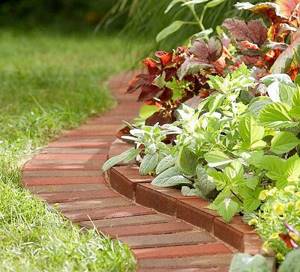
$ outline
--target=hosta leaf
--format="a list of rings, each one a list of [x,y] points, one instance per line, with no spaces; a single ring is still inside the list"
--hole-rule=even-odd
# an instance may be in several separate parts
[[[291,150],[300,144],[300,140],[296,137],[296,135],[290,132],[287,132],[283,131],[281,132],[280,132],[274,136],[271,142],[271,151],[277,154],[281,154],[289,152]]]
[[[220,151],[216,150],[217,151],[211,151],[205,154],[204,157],[207,162],[209,167],[218,167],[226,165],[232,162],[233,160],[229,158],[226,154]]]
[[[128,162],[132,160],[139,154],[139,150],[134,148],[132,148],[124,152],[119,155],[113,157],[108,160],[103,164],[102,169],[103,171],[107,171],[108,170],[114,166],[120,163],[121,162]]]
[[[230,198],[226,198],[216,206],[216,209],[218,213],[226,222],[230,222],[232,218],[239,210],[239,204]]]
[[[262,256],[261,255],[257,255],[253,256],[245,253],[239,253],[235,254],[231,262],[230,269],[229,267],[229,272],[269,272],[268,264],[266,259]]]
[[[158,153],[153,153],[155,154],[146,154],[142,160],[139,169],[139,171],[141,175],[146,175],[152,172],[153,172],[156,167],[158,163],[159,157]]]
[[[262,22],[263,21],[257,20],[252,20],[247,23],[244,21],[236,19],[226,19],[223,24],[223,25],[230,33],[233,38],[238,41],[248,41],[252,43],[256,44],[260,46],[266,41],[267,37],[267,29]]]
[[[156,173],[157,175],[161,173],[171,167],[175,165],[175,158],[171,155],[167,155],[169,156],[164,157],[158,164],[156,168]]]
[[[185,23],[186,22],[182,21],[176,20],[178,21],[175,21],[167,27],[160,31],[156,37],[156,41],[159,42],[166,38],[167,37],[180,29]]]
[[[279,102],[277,103],[270,104],[264,107],[264,109],[260,112],[259,119],[261,123],[270,128],[285,128],[296,127],[298,124],[298,122],[294,122],[292,118],[289,113],[289,107],[285,104]]]
[[[196,171],[196,168],[198,163],[198,159],[195,153],[191,151],[188,147],[185,146],[180,149],[176,163],[177,166],[184,174],[192,176],[195,175]]]

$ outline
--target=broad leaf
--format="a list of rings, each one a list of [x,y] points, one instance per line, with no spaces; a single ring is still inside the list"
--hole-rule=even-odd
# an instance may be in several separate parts
[[[154,171],[158,163],[159,157],[158,153],[153,153],[155,154],[146,154],[142,160],[141,165],[140,163],[139,171],[141,175],[146,175]]]
[[[177,166],[184,174],[192,176],[195,175],[196,171],[196,168],[198,163],[198,159],[195,153],[191,151],[188,147],[185,146],[180,149],[176,163]]]
[[[160,187],[170,187],[174,186],[183,185],[185,184],[188,185],[192,184],[192,182],[181,175],[177,168],[178,167],[171,167],[163,172],[153,179],[153,180],[151,184]]]
[[[274,63],[271,69],[272,74],[273,73],[286,73],[288,72],[293,61],[295,61],[296,54],[299,54],[300,50],[300,29],[294,36],[292,43],[291,43],[285,51],[281,54],[279,56]]]
[[[204,157],[207,162],[209,167],[218,167],[226,165],[232,162],[233,160],[229,158],[226,154],[220,151],[216,150],[217,151],[212,151],[205,154]]]
[[[182,21],[177,20],[179,21],[174,21],[172,24],[160,31],[156,37],[156,41],[159,42],[166,38],[167,37],[180,29],[185,23],[186,22]]]
[[[252,20],[247,23],[244,21],[236,19],[226,19],[223,24],[223,25],[230,33],[232,37],[238,41],[248,41],[252,43],[256,44],[260,46],[266,41],[267,37],[267,29],[262,22],[263,21],[257,20]]]
[[[171,155],[167,155],[169,156],[164,157],[158,164],[156,168],[156,173],[157,175],[161,173],[171,167],[175,165],[175,158]]]
[[[239,132],[243,140],[243,147],[247,149],[252,148],[264,146],[262,143],[262,145],[258,145],[264,136],[265,131],[263,126],[259,126],[255,119],[251,116],[246,116],[246,117],[242,119],[239,125]]]
[[[201,164],[198,164],[196,171],[197,178],[195,181],[194,186],[202,193],[204,197],[209,198],[209,199],[214,197],[216,192],[216,188],[215,183],[214,183],[212,178],[208,176],[205,170],[202,166]]]
[[[298,123],[293,121],[293,120],[289,113],[289,107],[285,104],[279,102],[277,103],[270,104],[264,107],[264,109],[260,112],[259,119],[261,123],[270,128],[287,128],[294,127],[298,125]]]
[[[271,142],[271,151],[277,154],[281,154],[289,152],[291,150],[300,144],[300,140],[292,133],[290,132],[286,132],[282,131],[284,132],[280,132],[274,136]]]
[[[119,155],[113,157],[108,160],[103,164],[102,169],[103,171],[107,171],[108,170],[114,166],[122,162],[128,162],[132,160],[138,155],[140,151],[138,149],[132,148],[128,150]]]
[[[226,222],[230,222],[233,217],[239,210],[239,204],[230,198],[226,198],[216,206],[217,211],[219,214]]]

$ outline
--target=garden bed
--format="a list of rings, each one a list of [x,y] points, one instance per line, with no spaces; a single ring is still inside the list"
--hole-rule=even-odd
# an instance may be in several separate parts
[[[235,216],[231,223],[227,223],[214,211],[207,208],[209,201],[197,197],[183,196],[179,190],[170,188],[162,188],[154,186],[150,184],[153,179],[151,176],[140,176],[138,166],[133,163],[124,164],[124,163],[110,169],[107,176],[107,180],[114,189],[123,195],[133,200],[137,203],[154,209],[160,212],[177,217],[197,226],[205,229],[217,237],[240,251],[255,254],[260,252],[262,244],[261,240],[253,228],[243,222],[241,216]],[[129,148],[129,145],[117,139],[110,147],[109,158]]]

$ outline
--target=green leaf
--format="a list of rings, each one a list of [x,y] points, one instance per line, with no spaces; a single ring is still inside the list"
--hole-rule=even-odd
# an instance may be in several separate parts
[[[229,267],[229,272],[269,272],[268,264],[266,259],[262,256],[261,255],[257,255],[253,256],[245,253],[239,253],[235,254],[231,262],[230,269]]]
[[[264,136],[265,131],[263,126],[259,126],[255,119],[251,116],[246,116],[246,117],[242,119],[239,125],[239,132],[243,140],[243,147],[247,149],[249,148],[252,149],[263,146],[265,145],[261,144],[260,146],[261,141]]]
[[[151,184],[160,187],[170,187],[180,185],[191,185],[192,183],[191,181],[181,175],[177,167],[171,167],[163,172],[154,179]]]
[[[155,113],[155,112],[159,111],[159,108],[157,106],[153,105],[148,105],[144,104],[146,105],[141,106],[139,113],[139,115],[142,119],[146,119]]]
[[[284,132],[280,132],[274,136],[271,142],[271,151],[277,154],[281,154],[286,153],[293,149],[294,148],[298,145],[299,145],[300,141],[293,133],[282,131]]]
[[[209,167],[218,167],[226,165],[232,162],[233,160],[229,158],[226,154],[220,151],[216,150],[215,151],[211,151],[205,154],[204,157],[207,162]]]
[[[154,171],[157,165],[159,160],[159,156],[158,153],[153,153],[155,154],[146,154],[142,160],[139,169],[139,171],[141,175],[146,175]]]
[[[194,183],[195,188],[196,188],[202,193],[204,197],[208,198],[212,198],[215,194],[216,187],[214,182],[212,178],[208,176],[205,170],[200,163],[197,167],[196,169],[196,173],[197,177]]]
[[[169,4],[164,12],[165,14],[169,12],[176,4],[181,3],[185,3],[185,0],[174,0],[169,3],[171,4]]]
[[[184,174],[192,176],[195,175],[196,171],[196,168],[198,163],[198,159],[195,153],[191,151],[188,147],[184,146],[180,149],[176,163],[177,166]]]
[[[233,217],[239,210],[239,204],[230,198],[226,198],[216,206],[216,209],[219,214],[226,222],[230,222]]]
[[[181,188],[181,192],[183,196],[198,196],[202,197],[200,192],[197,189],[188,187],[189,186],[182,186]]]
[[[159,42],[166,38],[166,37],[179,30],[185,23],[186,22],[182,21],[176,20],[178,21],[174,21],[172,24],[160,31],[156,37],[156,41]]]
[[[185,2],[187,3],[182,4],[182,6],[193,5],[200,4],[210,1],[208,0],[192,0],[190,1]]]
[[[212,8],[217,6],[223,3],[225,0],[212,0],[208,2],[205,6],[207,8]]]
[[[113,167],[121,162],[128,162],[134,159],[139,153],[140,152],[139,149],[132,148],[124,152],[119,155],[113,157],[108,160],[103,164],[102,169],[104,171],[106,171]]]
[[[264,124],[266,126],[270,128],[276,129],[281,128],[289,128],[298,126],[298,122],[294,122],[292,118],[289,113],[289,107],[285,104],[279,102],[277,103],[270,104],[266,106],[265,106],[263,110],[260,112],[259,117],[260,122]]]
[[[164,157],[158,164],[156,168],[156,173],[157,175],[161,173],[171,167],[175,165],[175,158],[171,155],[167,155],[169,156]]]
[[[281,265],[278,271],[281,272],[299,272],[300,262],[300,249],[294,249],[287,254],[285,259]]]

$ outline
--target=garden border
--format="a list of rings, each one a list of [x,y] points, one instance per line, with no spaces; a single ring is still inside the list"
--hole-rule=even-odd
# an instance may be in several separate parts
[[[168,214],[176,217],[208,231],[221,240],[227,243],[242,252],[253,254],[260,253],[262,242],[255,230],[247,224],[243,222],[242,217],[237,214],[230,223],[226,223],[215,211],[207,208],[209,202],[196,196],[183,196],[178,189],[166,188],[162,188],[151,185],[153,177],[149,176],[140,176],[138,166],[133,162],[126,164],[119,164],[108,171],[106,178],[111,187],[121,194],[141,205],[154,209],[162,213]],[[131,147],[131,145],[116,139],[112,144],[107,158],[117,155]]]

